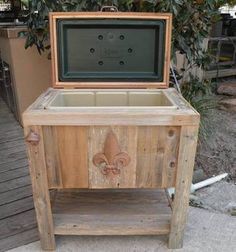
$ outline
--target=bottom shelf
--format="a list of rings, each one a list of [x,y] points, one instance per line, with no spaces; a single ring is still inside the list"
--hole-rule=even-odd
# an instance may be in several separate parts
[[[60,235],[157,235],[168,234],[170,230],[170,226],[171,210],[164,190],[152,190],[140,189],[136,190],[132,189],[126,190],[76,190],[57,191],[53,201],[54,233]]]

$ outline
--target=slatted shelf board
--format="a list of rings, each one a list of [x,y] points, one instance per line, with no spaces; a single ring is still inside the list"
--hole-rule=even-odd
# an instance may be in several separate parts
[[[54,222],[54,232],[58,235],[158,235],[169,234],[170,230],[170,226],[171,210],[169,206],[169,202],[167,198],[164,190],[150,189],[143,190],[137,189],[136,190],[132,189],[132,190],[78,190],[66,190],[58,191],[54,197],[52,210]]]

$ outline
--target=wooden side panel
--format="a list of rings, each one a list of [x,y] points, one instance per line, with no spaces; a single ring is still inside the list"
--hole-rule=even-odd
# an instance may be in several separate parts
[[[163,188],[175,186],[177,161],[180,133],[180,127],[150,126],[142,126],[138,127],[130,126],[108,126],[104,127],[96,126],[85,127],[77,126],[46,126],[43,128],[44,136],[46,161],[49,187],[54,188],[131,188],[135,187],[142,188]],[[114,167],[115,163],[122,167]]]
[[[130,188],[135,187],[136,183],[136,166],[137,132],[137,127],[130,126],[126,126],[102,127],[94,126],[96,127],[90,127],[89,134],[89,188]],[[116,163],[118,166],[117,171],[114,165]],[[100,158],[102,160],[99,165]]]
[[[173,209],[172,207],[173,213],[171,219],[171,229],[169,239],[169,249],[175,249],[183,247],[183,242],[184,230],[187,218],[187,213],[189,202],[190,186],[191,186],[195,155],[196,151],[197,143],[198,131],[198,127],[194,126],[184,126],[181,130],[180,140],[180,144],[178,156],[178,166],[177,171],[175,191],[175,195],[173,205]]]
[[[146,126],[142,127],[139,127],[138,132],[137,160],[137,187],[152,188],[156,187],[160,188],[171,187],[175,185],[176,172],[177,160],[178,148],[180,133],[180,127],[159,127]]]
[[[49,126],[45,127],[44,126],[45,145],[46,165],[47,163],[48,178],[49,184],[51,188],[88,188],[88,176],[87,153],[87,127],[65,126],[47,127]]]
[[[46,162],[48,179],[48,183],[50,188],[63,188],[61,171],[60,165],[60,162],[58,152],[58,148],[57,137],[55,129],[55,127],[50,126],[46,126],[44,127],[43,128],[44,139],[45,151],[45,158]]]
[[[24,128],[26,138],[29,161],[30,172],[32,181],[32,185],[34,201],[35,209],[41,243],[42,248],[46,250],[54,250],[55,248],[54,230],[53,223],[48,185],[47,176],[46,165],[44,151],[44,140],[41,126],[32,126]]]
[[[165,127],[165,132],[163,135],[165,147],[163,164],[162,177],[162,183],[161,187],[164,188],[171,187],[175,186],[177,169],[179,145],[180,137],[180,133],[181,127]]]
[[[60,161],[62,178],[63,182],[63,188],[70,188],[79,187],[84,188],[88,187],[88,180],[87,157],[87,127],[65,127],[55,127],[56,130],[59,153]]]

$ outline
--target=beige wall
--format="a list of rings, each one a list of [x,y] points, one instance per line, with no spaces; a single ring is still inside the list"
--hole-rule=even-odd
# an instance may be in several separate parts
[[[19,120],[21,121],[21,115],[28,106],[44,91],[51,86],[51,61],[47,59],[47,51],[43,56],[39,55],[37,50],[35,47],[26,49],[24,47],[25,42],[25,38],[10,38],[0,37],[0,47],[2,59],[7,62],[10,66],[11,70],[11,76],[15,93],[16,100]]]

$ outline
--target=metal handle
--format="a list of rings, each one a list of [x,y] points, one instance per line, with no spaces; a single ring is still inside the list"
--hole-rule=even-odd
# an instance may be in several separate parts
[[[118,12],[118,8],[117,7],[112,5],[113,6],[102,6],[100,11],[103,12]]]
[[[40,139],[40,138],[39,134],[36,133],[31,130],[27,136],[26,135],[26,140],[29,144],[36,145],[39,143]]]

